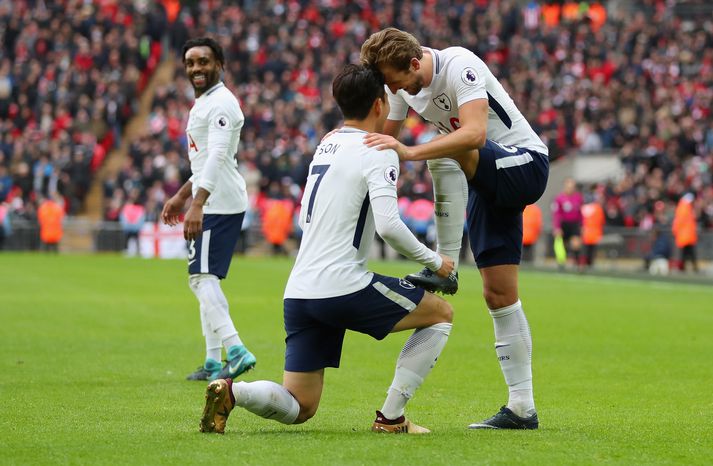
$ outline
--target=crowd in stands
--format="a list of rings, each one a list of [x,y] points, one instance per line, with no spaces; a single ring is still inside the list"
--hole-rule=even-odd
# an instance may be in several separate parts
[[[165,28],[163,15],[154,10],[139,9],[141,2],[98,1],[54,1],[0,0],[0,181],[0,202],[6,202],[14,216],[36,218],[41,199],[49,199],[58,193],[68,215],[80,213],[93,177],[108,153],[119,144],[124,126],[136,110],[137,99],[161,57],[160,40]]]
[[[239,162],[250,189],[255,214],[264,213],[266,199],[287,199],[297,206],[312,152],[322,136],[340,123],[341,116],[331,97],[331,79],[343,63],[358,61],[360,44],[374,31],[389,25],[413,32],[423,44],[439,49],[458,44],[473,51],[486,62],[549,148],[552,161],[575,151],[585,154],[606,152],[620,156],[625,176],[584,190],[603,199],[607,225],[648,228],[657,223],[670,222],[676,203],[685,193],[691,193],[700,227],[713,228],[713,15],[679,15],[680,0],[641,0],[629,2],[402,0],[275,0],[269,1],[135,2],[150,7],[150,12],[138,16],[136,7],[119,1],[67,2],[64,20],[34,2],[0,2],[4,41],[0,67],[0,199],[8,195],[4,175],[25,200],[54,174],[75,212],[98,160],[95,147],[111,133],[115,145],[123,123],[132,113],[141,80],[155,65],[150,45],[163,37],[175,59],[175,79],[157,90],[147,130],[131,145],[125,168],[104,182],[106,220],[117,220],[128,193],[138,189],[149,220],[155,220],[163,202],[177,190],[189,174],[184,129],[194,95],[180,61],[180,48],[185,38],[208,34],[218,38],[226,53],[225,83],[239,96],[246,120],[242,131]],[[424,163],[404,164],[398,191],[408,201],[431,200],[431,179]],[[408,144],[425,141],[434,136],[434,129],[413,115],[407,120],[401,139]],[[706,2],[693,2],[705,10]]]

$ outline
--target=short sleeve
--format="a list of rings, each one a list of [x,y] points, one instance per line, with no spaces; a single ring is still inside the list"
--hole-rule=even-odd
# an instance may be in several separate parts
[[[216,105],[211,106],[208,112],[208,126],[210,131],[232,131],[241,129],[244,123],[244,116],[236,100],[233,98],[218,100]]]
[[[487,68],[484,62],[474,54],[466,49],[462,49],[462,51],[449,63],[447,72],[449,87],[455,90],[458,108],[471,100],[482,99],[487,99],[486,84],[485,80]]]
[[[389,114],[387,119],[397,121],[402,121],[406,119],[409,110],[409,106],[403,98],[398,93],[394,94],[386,87],[386,94],[389,100],[390,110]]]
[[[370,198],[374,198],[382,196],[387,196],[397,198],[397,183],[399,175],[399,163],[398,156],[394,150],[386,150],[380,151],[373,149],[363,155],[362,164],[363,174],[367,184]]]

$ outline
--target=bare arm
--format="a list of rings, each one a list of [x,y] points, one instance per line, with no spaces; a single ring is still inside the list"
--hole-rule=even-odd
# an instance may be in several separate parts
[[[184,218],[184,238],[187,240],[195,240],[202,232],[203,207],[210,194],[205,188],[199,188]],[[161,217],[164,223],[173,226],[179,223],[180,216],[186,201],[192,195],[192,182],[190,179],[182,186],[176,194],[165,203],[162,212]]]
[[[486,99],[476,99],[463,104],[459,109],[460,128],[445,136],[433,140],[427,143],[415,146],[406,146],[398,141],[391,135],[371,133],[365,137],[365,143],[370,147],[374,147],[379,150],[392,149],[397,152],[401,160],[427,160],[445,158],[451,158],[455,155],[483,147],[486,140],[488,103]],[[385,134],[389,120],[387,121],[384,127]]]
[[[192,181],[188,180],[179,190],[176,194],[166,201],[162,209],[161,218],[164,223],[171,226],[174,226],[178,224],[180,215],[187,199],[192,195]]]
[[[188,210],[184,219],[184,238],[189,241],[198,238],[202,232],[203,207],[207,199],[211,193],[201,186],[198,190]]]

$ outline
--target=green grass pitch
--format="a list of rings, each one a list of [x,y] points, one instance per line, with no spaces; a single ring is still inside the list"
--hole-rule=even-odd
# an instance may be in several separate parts
[[[713,453],[713,287],[526,272],[521,275],[521,296],[533,331],[535,393],[541,424],[538,432],[467,431],[466,424],[491,416],[506,401],[507,393],[494,353],[492,324],[482,301],[480,279],[474,266],[461,271],[461,291],[450,299],[456,312],[452,335],[436,367],[407,408],[410,418],[434,431],[429,437],[373,435],[368,429],[390,383],[396,358],[408,333],[395,334],[380,343],[356,333],[347,335],[340,369],[328,369],[322,403],[316,417],[304,425],[287,426],[262,419],[238,409],[230,418],[225,436],[200,434],[198,428],[205,384],[183,380],[201,362],[204,354],[197,304],[188,287],[184,261],[135,260],[116,256],[57,256],[33,254],[1,254],[0,259],[0,464],[384,464],[711,464]],[[237,257],[223,286],[241,337],[258,358],[258,366],[243,379],[281,380],[284,345],[281,298],[292,260]],[[378,272],[399,276],[419,268],[406,262],[372,263]]]

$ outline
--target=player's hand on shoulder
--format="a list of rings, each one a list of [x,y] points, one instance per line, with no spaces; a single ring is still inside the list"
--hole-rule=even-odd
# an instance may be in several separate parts
[[[454,270],[455,265],[454,264],[454,260],[450,257],[446,255],[439,253],[443,261],[440,269],[434,272],[440,277],[445,278],[449,276]]]
[[[393,137],[391,136],[378,133],[368,133],[364,138],[364,143],[369,147],[375,148],[377,150],[393,149],[399,157],[400,160],[411,160],[409,147],[403,144]]]

